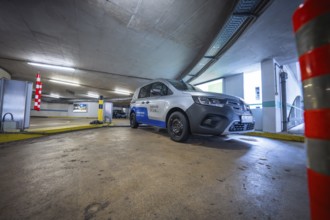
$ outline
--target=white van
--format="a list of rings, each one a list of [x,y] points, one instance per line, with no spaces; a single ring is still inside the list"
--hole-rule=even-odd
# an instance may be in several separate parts
[[[157,79],[137,89],[135,92],[131,102],[130,119],[130,124],[132,128],[136,128],[141,124],[145,124],[155,126],[162,128],[166,128],[172,140],[181,142],[186,140],[190,134],[199,134],[222,135],[234,133],[242,133],[254,131],[255,122],[251,111],[241,98],[218,93],[214,93],[204,92],[197,88],[181,81],[162,79]]]

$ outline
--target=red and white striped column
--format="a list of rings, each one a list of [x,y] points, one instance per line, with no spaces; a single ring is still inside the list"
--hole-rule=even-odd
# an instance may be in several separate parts
[[[41,81],[40,74],[37,74],[36,79],[36,84],[35,95],[34,110],[40,111],[41,98],[42,90],[42,85]]]
[[[305,0],[304,4],[299,7],[294,14],[293,18],[294,28],[296,39],[304,89],[305,121],[305,133],[307,145],[307,169],[311,214],[311,219],[316,220],[330,219],[330,0]]]

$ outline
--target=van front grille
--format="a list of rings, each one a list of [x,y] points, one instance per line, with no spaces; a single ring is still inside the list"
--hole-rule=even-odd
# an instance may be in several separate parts
[[[253,130],[254,128],[254,123],[243,123],[237,122],[233,124],[229,129],[229,131],[234,132],[242,131],[246,131]]]

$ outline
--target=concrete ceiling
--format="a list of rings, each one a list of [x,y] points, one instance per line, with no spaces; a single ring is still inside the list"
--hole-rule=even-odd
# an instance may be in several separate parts
[[[88,91],[97,92],[109,98],[119,96],[108,91],[117,88],[133,92],[137,87],[149,79],[160,78],[174,78],[189,65],[202,48],[210,43],[230,14],[236,2],[231,0],[198,0],[194,1],[188,0],[90,0],[86,1],[62,0],[9,0],[0,2],[0,66],[12,74],[13,79],[35,81],[35,73],[40,72],[43,83],[44,93],[58,93],[62,96],[67,97],[78,96]],[[51,70],[27,65],[27,61],[56,65],[76,67],[74,72]],[[86,86],[72,87],[52,83],[47,80],[52,78],[76,82]]]
[[[297,61],[297,53],[292,24],[292,17],[293,13],[304,0],[275,0],[269,7],[240,37],[233,46],[228,49],[220,58],[217,62],[205,71],[201,76],[191,82],[192,84],[196,84],[214,79],[220,78],[226,76],[244,72],[250,72],[260,70],[260,62],[266,59],[273,58],[282,65],[289,64]]]
[[[206,51],[232,13],[238,1],[228,0],[88,0],[81,1],[74,0],[1,0],[0,5],[0,67],[6,70],[12,75],[12,79],[24,80],[34,82],[36,73],[41,73],[44,94],[54,93],[71,100],[75,98],[86,98],[87,91],[103,95],[107,98],[120,98],[126,96],[113,93],[117,89],[134,92],[137,87],[151,79],[160,78],[178,78],[189,66],[197,64],[196,59]],[[217,63],[210,68],[193,83],[200,82],[240,72],[247,66],[252,66],[264,59],[270,57],[275,57],[284,60],[293,60],[297,57],[295,49],[291,27],[291,15],[301,1],[293,0],[276,0],[224,55]],[[28,65],[27,62],[33,62],[71,67],[76,71],[58,70]],[[53,83],[48,80],[56,78],[65,81],[72,81],[82,85],[77,87]]]

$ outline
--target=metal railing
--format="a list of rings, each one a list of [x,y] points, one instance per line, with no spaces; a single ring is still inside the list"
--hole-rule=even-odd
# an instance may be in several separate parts
[[[287,122],[288,129],[290,129],[303,123],[304,123],[304,115],[303,104],[301,96],[297,96],[294,101],[292,105],[288,105],[290,108],[288,118],[288,124]]]

